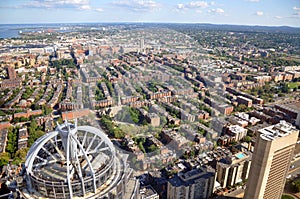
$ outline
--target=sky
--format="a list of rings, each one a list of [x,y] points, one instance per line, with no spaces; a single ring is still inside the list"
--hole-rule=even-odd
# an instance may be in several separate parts
[[[163,22],[186,23],[201,23],[224,24],[249,25],[286,26],[300,27],[300,0],[223,0],[201,1],[179,0],[0,0],[0,24],[14,24],[37,23],[71,23],[94,22]]]

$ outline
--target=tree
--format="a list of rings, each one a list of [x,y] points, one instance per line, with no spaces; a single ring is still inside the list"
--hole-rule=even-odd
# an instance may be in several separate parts
[[[0,153],[0,167],[1,167],[8,164],[9,162],[9,160],[10,158],[8,153],[4,152],[5,153]]]
[[[114,129],[113,133],[115,138],[120,139],[124,138],[125,137],[125,133],[119,128],[118,127],[114,128]]]
[[[239,112],[243,112],[247,110],[247,109],[246,105],[242,104],[239,104],[236,108],[235,106],[235,111]]]
[[[45,106],[42,107],[42,108],[44,115],[48,115],[52,113],[52,108]]]
[[[300,179],[296,180],[292,182],[293,189],[297,192],[299,192],[300,190]]]
[[[14,118],[13,121],[15,123],[21,122],[25,122],[29,120],[29,118],[23,117],[23,116],[19,118]]]
[[[199,118],[199,122],[207,127],[209,127],[210,123],[205,121],[206,120],[200,119]]]
[[[131,108],[130,107],[129,112],[132,120],[136,125],[139,121],[139,111],[135,109]]]
[[[289,88],[287,83],[281,83],[281,91],[284,93],[288,93],[289,92]]]
[[[62,120],[62,117],[59,117],[57,120],[58,123],[61,124],[65,121]]]
[[[294,199],[294,197],[287,195],[282,195],[281,199]]]
[[[245,135],[244,141],[249,143],[251,141],[251,137],[247,135],[246,137]]]
[[[38,127],[38,126],[35,120],[32,120],[30,124],[30,128],[32,128],[36,130]]]
[[[7,139],[8,139],[7,143],[6,150],[9,154],[11,158],[13,158],[17,150],[18,146],[18,133],[19,127],[13,128],[14,127],[10,127],[8,130],[8,132]]]
[[[12,163],[16,165],[18,165],[23,162],[25,162],[27,153],[29,149],[30,148],[23,148],[19,150],[16,152],[16,153]]]
[[[28,128],[29,137],[28,140],[28,146],[30,147],[37,139],[45,134],[40,128],[37,124],[35,120],[32,120],[29,127]]]
[[[159,149],[158,148],[156,145],[153,144],[149,146],[148,149],[149,154],[150,153],[155,151]]]
[[[140,150],[144,153],[146,153],[146,151],[143,145],[143,142],[139,142],[138,147],[139,145]]]

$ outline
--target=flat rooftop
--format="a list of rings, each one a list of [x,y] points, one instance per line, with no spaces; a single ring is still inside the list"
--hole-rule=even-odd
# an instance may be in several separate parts
[[[154,190],[152,186],[148,185],[149,186],[146,186],[140,189],[141,196],[142,194],[144,197],[145,198],[150,198],[154,196],[157,196],[158,195],[156,191]]]
[[[296,101],[289,103],[283,105],[285,105],[290,108],[295,109],[299,109],[300,111],[300,101]]]
[[[258,130],[261,134],[260,137],[266,140],[270,140],[269,141],[273,140],[277,138],[283,137],[297,131],[297,130],[292,124],[285,122],[287,121],[281,120],[280,123]]]

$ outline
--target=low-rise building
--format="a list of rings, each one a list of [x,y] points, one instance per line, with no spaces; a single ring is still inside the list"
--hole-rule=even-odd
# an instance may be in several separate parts
[[[18,150],[23,149],[21,148],[26,148],[28,145],[28,140],[29,134],[28,136],[27,128],[21,128],[20,130],[19,128],[18,141]]]
[[[7,143],[8,128],[0,128],[0,153],[6,152],[5,151]],[[1,122],[0,124],[1,126]]]
[[[247,134],[247,129],[244,128],[238,125],[232,125],[228,127],[227,134],[233,137],[236,142],[242,140]]]
[[[82,110],[78,110],[63,112],[62,115],[62,119],[64,120],[68,119],[66,120],[73,120],[73,119],[81,117],[86,116],[90,113],[90,110],[88,109],[80,109]]]
[[[188,144],[188,140],[177,132],[172,130],[163,130],[161,136],[162,141],[169,144],[167,145],[169,146],[176,150],[182,149]]]
[[[245,107],[252,107],[252,100],[243,96],[237,96],[237,100],[238,104],[243,104],[247,106]]]
[[[44,112],[41,110],[27,110],[27,112],[23,112],[17,113],[14,114],[14,118],[19,118],[23,117],[28,118],[32,116],[35,116],[40,115]]]

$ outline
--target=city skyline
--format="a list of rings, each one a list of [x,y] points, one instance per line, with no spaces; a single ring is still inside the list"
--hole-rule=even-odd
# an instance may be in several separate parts
[[[9,1],[5,0],[0,2],[0,9],[1,13],[0,24],[46,23],[68,23],[103,22],[149,22],[194,23],[229,24],[242,25],[255,25],[278,26],[287,26],[300,27],[300,0],[295,0],[282,1],[278,0],[242,0],[236,1],[232,0],[200,1],[178,0],[174,1],[168,0],[122,0],[116,1],[104,0],[100,2],[95,0],[27,0]]]

